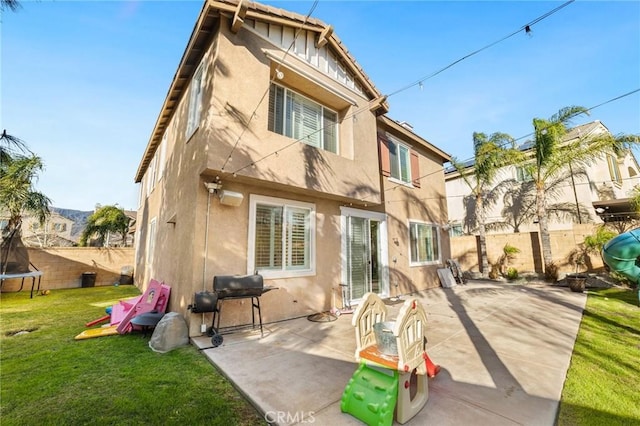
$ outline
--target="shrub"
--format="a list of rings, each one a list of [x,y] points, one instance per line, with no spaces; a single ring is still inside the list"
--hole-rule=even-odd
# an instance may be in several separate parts
[[[513,267],[509,267],[506,272],[506,278],[509,280],[516,280],[518,277],[518,271],[517,269]]]
[[[616,232],[606,229],[603,225],[597,229],[596,234],[589,235],[585,237],[584,242],[585,248],[587,253],[591,253],[599,255],[603,247],[607,242],[613,238],[618,235]]]

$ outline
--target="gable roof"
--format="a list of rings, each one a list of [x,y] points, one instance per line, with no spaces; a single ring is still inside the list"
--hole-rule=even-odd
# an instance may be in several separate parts
[[[232,25],[241,25],[245,19],[281,25],[314,32],[321,38],[323,43],[328,44],[353,74],[362,87],[365,94],[372,100],[379,100],[379,107],[383,113],[388,111],[388,105],[386,100],[371,81],[362,68],[333,31],[332,27],[318,19],[254,2],[248,2],[244,0],[205,0],[204,4],[174,76],[135,176],[135,183],[141,182],[146,171],[173,115],[188,86],[189,82],[213,36],[219,27],[220,17],[226,17],[232,19]]]
[[[451,161],[451,155],[443,151],[425,139],[413,132],[413,130],[402,123],[390,118],[386,115],[378,116],[378,121],[392,131],[392,134],[398,135],[406,140],[410,140],[414,145],[418,145],[430,151],[440,158],[443,163]]]

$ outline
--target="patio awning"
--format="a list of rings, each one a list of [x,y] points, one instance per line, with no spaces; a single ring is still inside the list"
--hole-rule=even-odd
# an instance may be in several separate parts
[[[603,222],[616,222],[625,221],[633,219],[640,219],[640,215],[634,208],[631,202],[631,198],[627,198],[623,199],[594,201],[592,204],[596,212]]]

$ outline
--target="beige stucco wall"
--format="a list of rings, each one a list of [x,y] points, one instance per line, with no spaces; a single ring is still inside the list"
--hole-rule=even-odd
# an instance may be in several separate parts
[[[191,335],[200,334],[200,324],[211,325],[211,314],[191,314],[187,309],[196,292],[211,289],[214,275],[247,274],[249,199],[254,194],[313,203],[316,211],[316,273],[312,276],[266,280],[265,284],[278,287],[261,297],[263,321],[268,322],[325,311],[331,308],[333,294],[340,295],[341,266],[341,206],[377,211],[387,211],[389,226],[389,266],[391,274],[391,296],[439,285],[435,270],[439,265],[409,268],[408,218],[439,224],[447,223],[441,160],[429,157],[426,149],[420,150],[421,173],[434,173],[419,189],[401,189],[383,203],[381,188],[390,189],[390,183],[380,181],[375,116],[367,108],[367,99],[293,57],[287,60],[321,83],[306,84],[293,69],[284,68],[285,78],[280,82],[335,108],[342,118],[339,130],[340,155],[317,149],[267,130],[268,96],[260,103],[268,88],[274,65],[264,52],[282,56],[282,52],[249,31],[242,30],[236,35],[231,34],[223,20],[222,35],[214,36],[212,45],[205,54],[203,109],[200,127],[187,141],[185,136],[189,90],[185,93],[167,129],[166,168],[147,198],[147,176],[143,180],[142,199],[138,214],[136,279],[143,291],[151,277],[172,286],[169,309],[183,314],[188,321]],[[221,326],[244,324],[251,322],[250,299],[224,301]],[[222,206],[215,194],[210,197],[203,183],[213,181],[220,177],[223,189],[243,193],[244,200],[239,207]],[[149,223],[156,218],[155,253],[148,254]],[[443,260],[448,257],[449,248],[447,234],[441,233]],[[349,105],[330,91],[336,91],[353,100],[355,105]],[[400,195],[409,197],[409,201],[393,202]],[[239,169],[255,161],[257,166]],[[232,152],[232,160],[222,167]],[[360,111],[354,120],[351,114]]]
[[[388,178],[381,177],[384,197],[384,208],[388,216],[389,228],[390,289],[392,295],[399,295],[411,293],[419,290],[441,286],[436,270],[443,267],[445,262],[450,256],[449,235],[442,228],[447,222],[447,209],[444,182],[444,171],[439,160],[418,147],[414,146],[419,154],[420,175],[428,177],[421,179],[421,188],[414,188],[399,184]],[[409,221],[423,222],[439,226],[440,252],[440,262],[427,266],[410,266]]]
[[[28,248],[29,259],[43,274],[41,281],[41,289],[61,289],[81,287],[82,274],[86,272],[96,272],[96,286],[111,285],[119,281],[122,268],[134,265],[134,248],[128,248],[58,247],[42,249],[36,248]],[[6,280],[3,286],[3,290],[17,290],[20,286],[20,280]],[[30,285],[26,281],[23,289],[30,289]]]
[[[267,125],[269,101],[266,95],[277,64],[266,56],[283,57],[283,51],[249,30],[242,30],[237,34],[231,34],[223,19],[222,36],[218,37],[215,54],[210,52],[207,69],[205,97],[206,112],[201,127],[192,140],[209,140],[207,148],[207,167],[203,172],[213,176],[222,174],[227,181],[259,180],[320,193],[324,197],[339,197],[351,199],[366,194],[370,202],[379,203],[378,163],[376,146],[375,117],[367,108],[368,100],[358,93],[338,83],[293,55],[287,56],[286,60],[292,67],[280,66],[286,77],[276,83],[292,88],[310,98],[328,105],[339,113],[339,155],[314,148],[268,130]],[[342,94],[357,104],[351,106],[330,91]],[[221,171],[230,153],[232,158]],[[306,73],[309,78],[300,76],[301,71]],[[317,80],[318,84],[310,83],[310,78]],[[257,161],[256,168],[249,165]]]

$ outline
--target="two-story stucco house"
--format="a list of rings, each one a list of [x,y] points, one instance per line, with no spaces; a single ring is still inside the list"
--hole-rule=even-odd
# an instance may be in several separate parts
[[[632,151],[627,150],[618,154],[610,153],[604,154],[585,168],[583,174],[574,169],[574,179],[560,182],[554,190],[555,197],[549,197],[548,203],[557,205],[580,212],[580,221],[569,215],[554,215],[550,212],[549,230],[562,230],[571,229],[574,223],[598,223],[625,220],[630,216],[636,216],[634,208],[630,206],[629,200],[635,187],[640,183],[640,168]],[[523,193],[522,188],[530,179],[523,171],[523,167],[509,166],[504,168],[498,173],[495,185],[510,180],[514,183],[512,189],[504,193],[498,198],[496,203],[487,205],[487,223],[501,226],[488,227],[488,232],[534,232],[538,230],[538,225],[535,221],[535,192]],[[477,232],[474,226],[474,204],[469,202],[471,191],[455,169],[449,169],[446,174],[446,186],[448,201],[449,220],[455,235]],[[566,144],[581,139],[588,141],[590,137],[610,133],[604,124],[598,120],[572,128],[564,137]],[[525,142],[520,148],[525,154],[531,150],[531,142]],[[566,164],[572,164],[569,157]]]
[[[267,322],[307,315],[342,306],[340,283],[347,286],[347,299],[355,303],[368,290],[390,297],[440,285],[437,272],[450,253],[448,234],[443,230],[447,217],[443,164],[451,158],[410,129],[385,116],[389,105],[328,24],[312,18],[255,3],[206,0],[173,80],[134,179],[141,184],[136,237],[136,282],[144,286],[152,277],[172,286],[170,309],[186,315],[192,336],[211,318],[187,311],[195,292],[212,289],[213,276],[261,273],[267,284],[278,288],[262,295],[262,317]],[[244,300],[228,300],[221,326],[250,323],[250,307]]]

